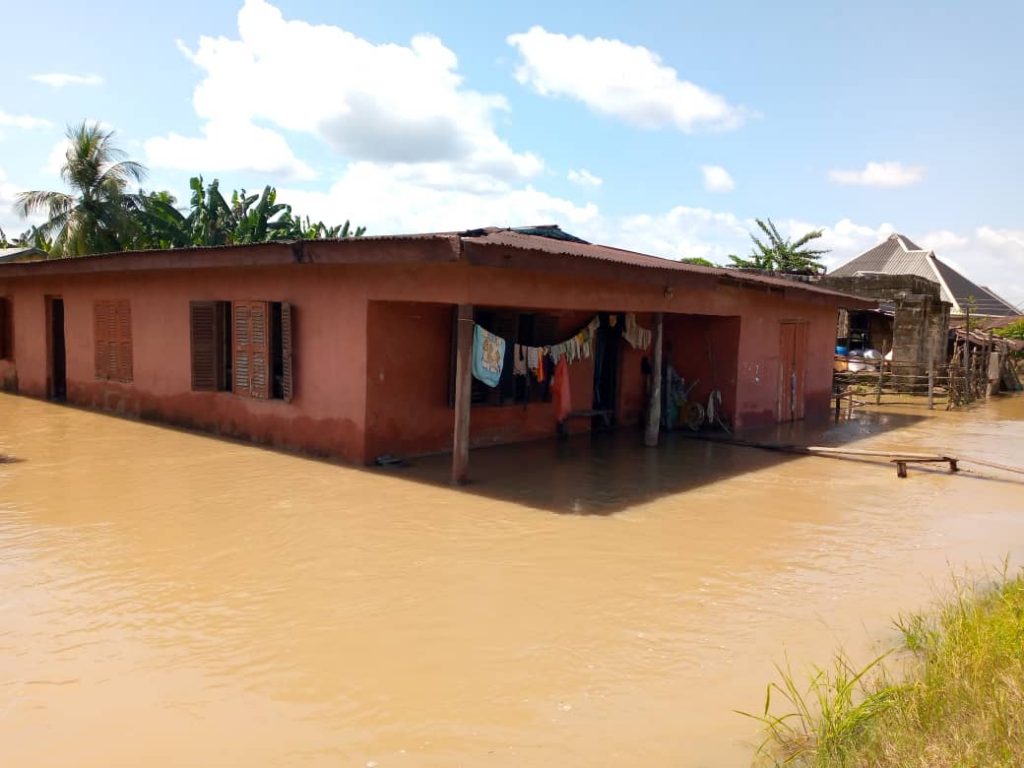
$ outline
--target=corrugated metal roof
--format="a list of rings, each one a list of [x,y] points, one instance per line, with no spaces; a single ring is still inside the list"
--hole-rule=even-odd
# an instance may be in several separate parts
[[[649,269],[657,269],[719,277],[743,283],[805,291],[818,294],[847,298],[853,298],[846,294],[801,281],[752,273],[740,270],[717,267],[706,267],[610,246],[590,244],[576,239],[571,241],[527,234],[521,231],[504,229],[500,230],[486,230],[463,237],[464,242],[491,247],[500,247],[578,257]]]
[[[208,247],[110,253],[47,261],[47,268],[54,270],[85,268],[98,262],[108,271],[139,269],[191,268],[201,266],[231,267],[230,251],[239,251],[239,264],[248,263],[249,253],[272,251],[261,263],[271,264],[291,257],[286,254],[275,256],[273,251],[298,245],[324,253],[324,249],[338,248],[337,255],[342,256],[350,248],[357,254],[361,244],[389,242],[443,241],[456,245],[460,242],[483,247],[499,247],[595,260],[631,267],[682,272],[714,277],[736,283],[764,286],[843,298],[851,301],[851,306],[864,304],[864,300],[807,282],[747,272],[742,270],[700,266],[610,246],[592,244],[562,231],[555,225],[512,229],[484,228],[459,232],[445,232],[398,235],[363,236],[358,238],[304,241],[276,241],[246,245],[227,245]]]

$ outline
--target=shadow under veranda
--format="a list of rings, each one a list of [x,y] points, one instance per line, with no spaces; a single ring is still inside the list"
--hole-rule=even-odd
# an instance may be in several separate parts
[[[556,514],[613,515],[634,506],[789,462],[800,455],[693,439],[695,434],[681,431],[662,434],[657,448],[645,447],[639,429],[621,429],[615,431],[473,449],[470,453],[469,483],[457,487],[450,484],[451,454],[441,454],[409,460],[393,467],[372,470],[414,482],[451,488],[456,492],[505,501]],[[838,424],[801,422],[742,433],[743,439],[768,443],[811,444],[840,446],[888,431],[909,427],[927,418],[918,414],[862,414],[856,419]],[[885,463],[846,457],[837,471],[850,471],[850,464],[873,464],[887,470]]]

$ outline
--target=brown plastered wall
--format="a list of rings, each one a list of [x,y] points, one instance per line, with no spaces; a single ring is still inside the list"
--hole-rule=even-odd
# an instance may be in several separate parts
[[[347,267],[291,266],[269,268],[96,274],[12,280],[3,290],[12,295],[18,384],[20,393],[40,398],[47,396],[46,320],[44,295],[62,296],[65,303],[68,397],[69,403],[196,428],[266,444],[362,461],[365,408],[365,300],[358,280],[350,280]],[[225,392],[192,392],[189,323],[190,300],[285,300],[295,304],[296,393],[293,402],[255,400]],[[133,382],[129,385],[95,379],[93,305],[96,299],[129,299],[131,307],[133,350]]]
[[[774,302],[766,297],[745,302],[742,308],[737,380],[735,425],[739,429],[767,426],[778,422],[780,407],[780,324],[784,321],[803,321],[808,323],[805,377],[805,413],[808,420],[820,420],[828,417],[832,385],[832,370],[835,342],[836,307],[809,301]]]
[[[740,318],[703,315],[680,314],[665,316],[665,356],[685,380],[687,387],[697,381],[687,398],[706,405],[712,391],[717,388],[722,394],[722,416],[729,423],[735,416],[735,397],[737,378],[737,356],[740,334]]]
[[[45,295],[59,295],[65,299],[68,358],[68,399],[73,403],[195,427],[273,445],[364,462],[383,452],[401,453],[388,442],[448,450],[452,430],[447,402],[451,305],[459,303],[562,311],[567,327],[596,311],[636,311],[650,328],[650,311],[741,317],[735,397],[722,393],[738,427],[774,422],[778,406],[779,321],[785,317],[810,320],[806,413],[825,416],[828,412],[836,299],[796,291],[720,285],[717,276],[635,269],[581,259],[566,273],[540,265],[530,271],[492,266],[471,266],[465,262],[349,265],[296,264],[179,270],[86,273],[6,278],[0,270],[0,294],[12,297],[16,363],[0,363],[0,377],[17,376],[20,392],[40,398],[46,395]],[[292,404],[191,391],[188,307],[191,299],[289,301],[295,305],[296,398]],[[97,381],[94,372],[92,302],[119,298],[131,301],[134,381],[129,385]],[[551,435],[554,419],[543,403],[527,407],[473,408],[472,439],[476,445]],[[620,423],[634,423],[643,409],[640,353],[625,346],[620,363]],[[574,408],[589,408],[592,376],[590,361],[571,367]],[[397,307],[370,308],[369,301],[444,305],[412,315]],[[395,379],[416,382],[416,398],[406,402],[388,390]],[[574,429],[589,429],[586,419],[576,421]],[[426,376],[426,365],[439,366],[432,376]]]
[[[372,301],[369,306],[368,334],[367,441],[367,461],[383,454],[408,456],[451,450],[455,414],[449,404],[449,389],[451,378],[452,305],[415,302]],[[535,401],[525,404],[490,405],[477,403],[471,408],[470,439],[472,447],[550,437],[555,434],[556,421],[552,402]],[[569,366],[571,396],[574,409],[590,409],[593,389],[593,360],[581,360]],[[589,321],[593,314],[574,310],[552,310],[558,319],[560,337],[568,337]],[[589,419],[572,419],[569,424],[570,430],[576,432],[589,430]]]

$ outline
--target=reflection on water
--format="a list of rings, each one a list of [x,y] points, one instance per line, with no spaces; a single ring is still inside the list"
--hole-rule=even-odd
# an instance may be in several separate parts
[[[446,487],[444,457],[386,470],[359,470],[13,397],[0,396],[0,452],[22,460],[0,465],[0,765],[23,766],[452,766],[746,765],[753,727],[731,710],[758,707],[775,660],[822,661],[838,643],[857,653],[891,637],[890,615],[921,606],[952,567],[981,566],[1024,554],[1024,486],[994,472],[956,475],[912,468],[909,480],[898,480],[889,465],[787,456],[675,438],[656,451],[644,450],[633,435],[475,451],[471,466],[476,482],[464,491]],[[951,451],[1024,465],[1024,399],[995,401],[968,414],[870,416],[826,434],[784,437],[817,442],[856,438],[858,447]]]

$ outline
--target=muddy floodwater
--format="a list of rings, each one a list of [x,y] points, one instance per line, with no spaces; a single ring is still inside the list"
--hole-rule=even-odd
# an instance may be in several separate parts
[[[0,394],[0,452],[14,459],[0,465],[0,766],[47,766],[380,766],[748,766],[756,728],[732,710],[758,708],[775,663],[789,657],[795,668],[825,660],[839,644],[857,655],[893,638],[890,616],[924,606],[955,569],[987,569],[1005,556],[1024,563],[1024,484],[995,470],[961,472],[913,468],[905,481],[887,464],[782,455],[670,436],[659,450],[644,449],[634,433],[473,451],[473,485],[459,491],[446,486],[447,458],[437,457],[385,469],[359,469]],[[1024,466],[1024,398],[994,400],[963,414],[908,407],[819,431],[803,428],[767,436],[868,448],[948,451]]]

